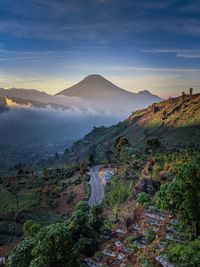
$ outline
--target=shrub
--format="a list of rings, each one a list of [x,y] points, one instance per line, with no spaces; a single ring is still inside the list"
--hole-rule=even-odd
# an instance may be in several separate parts
[[[35,245],[35,240],[32,238],[28,238],[24,240],[13,250],[9,256],[8,261],[8,266],[11,267],[25,267],[29,266],[30,263],[33,258],[31,252]]]
[[[146,205],[150,203],[150,195],[144,192],[140,192],[142,193],[137,194],[136,200],[138,204],[142,205]]]
[[[152,228],[149,228],[146,233],[146,236],[145,237],[149,245],[153,240],[154,240],[156,236],[155,233]]]
[[[177,267],[196,267],[200,266],[200,241],[198,238],[197,240],[189,242],[188,243],[183,245],[181,244],[174,246],[169,249],[169,258],[175,263]]]

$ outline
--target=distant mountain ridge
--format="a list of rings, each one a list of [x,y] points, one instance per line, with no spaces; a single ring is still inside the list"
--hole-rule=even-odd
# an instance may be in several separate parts
[[[98,108],[108,109],[109,108],[114,111],[122,110],[120,111],[128,114],[133,110],[145,107],[155,102],[160,102],[162,99],[146,90],[138,93],[134,93],[121,88],[117,86],[105,78],[98,74],[93,74],[86,77],[78,83],[67,89],[65,89],[55,95],[73,96],[80,98],[94,106]]]
[[[31,105],[34,107],[44,108],[50,106],[54,108],[69,109],[78,109],[82,111],[92,111],[92,110],[101,114],[113,115],[119,118],[119,119],[124,118],[133,111],[139,109],[144,108],[153,103],[160,102],[162,99],[146,90],[135,93],[122,89],[100,75],[96,74],[93,74],[86,77],[81,81],[71,87],[60,92],[55,95],[50,95],[44,92],[33,89],[21,89],[14,88],[8,89],[0,88],[0,96],[6,98],[10,99],[20,105]]]

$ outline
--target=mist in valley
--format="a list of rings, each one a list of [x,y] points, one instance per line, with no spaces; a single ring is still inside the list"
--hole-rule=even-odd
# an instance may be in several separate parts
[[[51,107],[41,108],[32,107],[23,105],[22,107],[11,107],[6,111],[0,114],[0,144],[2,145],[19,147],[26,146],[32,146],[36,144],[60,143],[67,144],[69,140],[76,140],[81,138],[91,130],[95,126],[108,126],[117,122],[123,118],[123,116],[115,116],[111,114],[101,114],[97,111],[93,109],[89,109],[84,112],[78,108],[65,110],[59,109],[55,109]]]

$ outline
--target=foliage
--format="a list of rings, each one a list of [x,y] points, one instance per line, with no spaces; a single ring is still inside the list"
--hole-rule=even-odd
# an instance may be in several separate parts
[[[141,254],[139,258],[140,262],[140,266],[143,267],[153,267],[149,258],[148,255],[144,254]]]
[[[24,225],[24,234],[26,237],[16,248],[10,255],[9,260],[10,264],[9,267],[74,267],[79,266],[78,258],[79,254],[83,254],[87,256],[92,256],[96,250],[98,237],[104,225],[104,218],[102,214],[102,206],[93,206],[91,209],[86,201],[81,201],[76,207],[70,219],[64,223],[58,223],[52,224],[46,227],[40,228],[40,225],[29,219]]]
[[[115,142],[114,147],[116,148],[118,152],[121,152],[122,150],[123,149],[130,144],[129,143],[129,142],[127,138],[123,137],[118,137]]]
[[[192,234],[195,239],[200,233],[200,157],[197,158],[188,163],[183,164],[179,169],[175,180],[167,183],[161,186],[160,191],[156,195],[156,200],[157,206],[163,210],[166,210],[170,212],[174,215],[177,215],[184,225],[191,227]]]
[[[112,209],[114,216],[116,221],[118,221],[119,217],[119,214],[120,210],[118,206],[119,205],[114,205]]]
[[[150,227],[147,231],[145,237],[148,243],[148,244],[153,243],[151,242],[155,239],[156,235],[153,229]]]
[[[27,238],[27,236],[31,237],[32,235],[32,237],[36,235],[39,231],[41,229],[41,225],[40,224],[35,222],[32,220],[28,220],[24,223],[23,228],[24,236],[26,236]]]
[[[175,263],[177,267],[196,267],[200,266],[200,241],[198,238],[197,240],[189,242],[185,244],[180,244],[173,246],[169,249],[169,259]]]
[[[88,162],[89,160],[89,166],[93,166],[95,162],[94,156],[91,154],[89,157]]]
[[[70,233],[69,232],[66,227],[65,224],[61,223],[56,223],[58,224],[53,224],[47,227],[42,229],[36,237],[37,243],[35,247],[34,247],[32,251],[32,255],[36,258],[35,261],[39,261],[40,262],[45,263],[44,267],[57,267],[74,266],[75,260],[75,255],[73,255],[73,247],[74,243]]]
[[[136,200],[138,204],[143,205],[149,204],[150,200],[150,195],[144,192],[140,192],[142,193],[137,194]]]
[[[148,139],[147,138],[146,145],[147,150],[149,150],[149,152],[154,153],[155,153],[160,146],[160,140],[159,142],[158,138],[154,137],[152,137]]]
[[[74,247],[74,252],[75,250],[77,255],[78,254],[80,253],[85,255],[89,257],[93,256],[96,250],[96,243],[95,239],[85,237],[81,237],[78,241]]]
[[[106,190],[106,194],[105,198],[106,204],[112,207],[113,205],[123,203],[128,200],[132,193],[133,185],[133,181],[132,181],[128,184],[125,183],[118,175],[114,175],[111,180],[109,187]]]
[[[6,214],[10,212],[14,211],[31,210],[35,208],[35,207],[39,205],[39,194],[33,190],[29,192],[25,192],[22,194],[18,195],[17,200],[16,198],[13,194],[2,186],[0,188],[0,214]]]
[[[25,267],[29,266],[30,263],[33,258],[31,252],[36,243],[35,239],[29,237],[22,241],[10,254],[8,260],[8,267]]]
[[[90,237],[94,236],[94,232],[91,226],[88,222],[89,222],[89,214],[90,208],[87,202],[86,201],[82,201],[81,203],[80,201],[75,210],[72,214],[71,218],[67,226],[68,229],[72,235],[73,239],[77,241],[78,241],[81,236]]]
[[[103,227],[105,219],[103,215],[103,210],[101,205],[96,205],[92,206],[92,207],[90,211],[89,219],[89,223],[93,229],[94,229],[95,233],[99,233],[100,232],[102,227]]]

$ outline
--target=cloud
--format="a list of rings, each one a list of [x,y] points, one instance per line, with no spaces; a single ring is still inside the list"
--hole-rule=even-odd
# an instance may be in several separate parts
[[[44,145],[50,143],[67,143],[68,140],[73,140],[81,138],[95,126],[108,125],[118,122],[119,118],[111,115],[100,114],[96,111],[91,109],[87,111],[83,112],[77,108],[77,109],[63,111],[49,107],[45,108],[27,107],[21,106],[21,109],[19,106],[11,106],[7,112],[0,113],[0,144],[18,146],[22,148],[28,146],[32,146],[42,144]]]
[[[200,57],[200,52],[199,54],[189,53],[177,53],[176,56],[178,57],[192,59],[199,59]]]
[[[175,56],[181,58],[196,59],[200,58],[200,49],[143,49],[139,51],[142,52],[147,53],[151,53],[168,54],[175,54]]]

